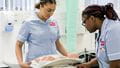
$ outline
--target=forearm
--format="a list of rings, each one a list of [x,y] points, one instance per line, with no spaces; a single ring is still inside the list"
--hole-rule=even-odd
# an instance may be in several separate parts
[[[58,49],[61,54],[65,56],[67,56],[67,52],[64,47],[61,47]]]
[[[67,52],[63,46],[58,39],[56,42],[57,51],[58,50],[62,55],[67,56]]]
[[[111,61],[110,64],[110,68],[120,68],[120,60],[114,60],[116,61]]]
[[[23,63],[23,59],[22,50],[22,45],[24,44],[19,41],[17,41],[16,44],[16,49],[15,50],[17,59],[19,64]]]
[[[90,64],[90,67],[94,65],[98,64],[97,59],[98,58],[95,58],[88,62],[89,66]]]

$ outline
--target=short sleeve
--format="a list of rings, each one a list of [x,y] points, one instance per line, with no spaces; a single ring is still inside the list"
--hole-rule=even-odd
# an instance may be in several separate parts
[[[119,29],[120,26],[116,26],[114,27],[107,32],[106,40],[107,38],[106,42],[106,46],[107,54],[109,61],[116,60],[120,59],[120,27]]]
[[[29,23],[31,22],[28,22],[24,21],[18,34],[17,40],[22,41],[20,42],[25,42],[28,38],[30,32],[30,28],[29,25],[30,27]]]
[[[60,37],[60,33],[59,28],[57,34],[57,39],[61,38]]]

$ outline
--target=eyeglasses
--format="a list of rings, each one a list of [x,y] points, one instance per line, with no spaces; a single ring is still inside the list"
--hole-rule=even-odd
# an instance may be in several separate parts
[[[83,26],[87,25],[86,24],[86,20],[90,17],[88,17],[85,19],[84,20],[82,23]]]
[[[86,20],[85,19],[82,23],[83,26],[85,26],[85,24]]]
[[[83,27],[84,25],[85,27],[85,25],[87,18],[82,22]]]

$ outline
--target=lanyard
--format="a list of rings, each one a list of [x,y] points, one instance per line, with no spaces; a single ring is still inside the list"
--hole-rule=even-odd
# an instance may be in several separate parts
[[[101,33],[101,32],[100,30],[97,34],[96,43],[96,52],[98,53],[99,44]]]

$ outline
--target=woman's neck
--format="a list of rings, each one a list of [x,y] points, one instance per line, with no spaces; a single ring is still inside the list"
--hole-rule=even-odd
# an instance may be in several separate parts
[[[100,31],[101,30],[103,22],[103,20],[98,19],[97,22],[97,27]]]
[[[40,12],[37,13],[38,18],[44,21],[46,21],[46,19],[42,16]]]

